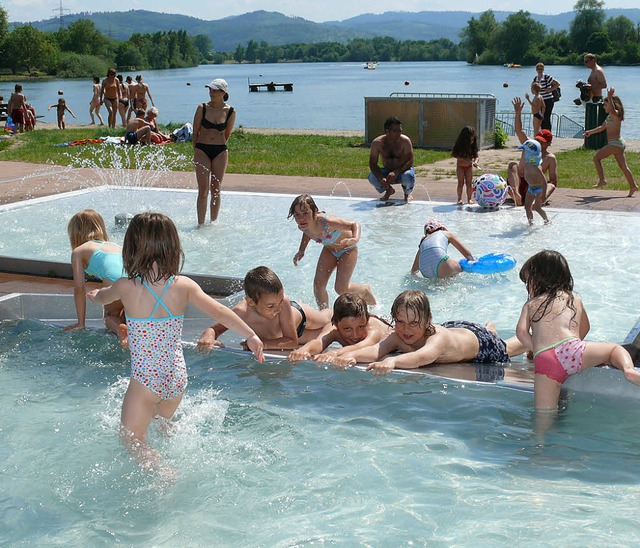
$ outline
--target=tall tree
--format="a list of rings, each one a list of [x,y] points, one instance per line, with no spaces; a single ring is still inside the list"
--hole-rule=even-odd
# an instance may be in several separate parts
[[[6,10],[0,5],[0,54],[4,53],[3,52],[3,47],[5,43],[9,33],[8,28],[8,14]]]
[[[10,34],[6,46],[6,53],[3,60],[3,64],[5,64],[15,73],[21,68],[26,68],[28,72],[37,69],[53,66],[58,53],[57,49],[47,35],[30,25],[25,25],[15,28]]]
[[[575,52],[581,53],[587,51],[587,41],[592,34],[603,30],[604,23],[606,16],[604,10],[604,1],[598,0],[580,0],[573,6],[576,14],[570,25],[569,35]]]
[[[460,45],[466,52],[466,58],[468,62],[472,62],[477,55],[482,55],[483,52],[489,48],[492,41],[498,28],[498,24],[491,9],[480,14],[479,18],[472,17],[468,22],[467,26],[460,32],[460,36],[461,40]]]
[[[529,12],[522,10],[514,14],[510,14],[500,28],[496,35],[495,44],[495,48],[497,52],[502,52],[504,56],[502,60],[506,62],[521,63],[527,60],[526,57],[532,46],[543,41],[546,33],[546,27],[532,18]]]

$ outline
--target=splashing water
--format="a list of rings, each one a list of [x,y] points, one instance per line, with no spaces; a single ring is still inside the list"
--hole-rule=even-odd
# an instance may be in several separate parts
[[[185,169],[192,159],[174,147],[166,146],[126,146],[110,144],[106,144],[95,147],[87,147],[79,153],[75,151],[66,153],[71,168],[91,170],[93,177],[88,177],[83,180],[83,186],[88,187],[104,186],[140,188],[158,186],[167,186],[159,184],[166,179],[166,174],[177,169]],[[75,173],[71,170],[60,176],[69,178]]]
[[[341,181],[338,181],[334,186],[330,194],[333,197],[335,194],[337,189],[340,185],[343,186],[347,193],[349,198],[353,198],[349,188],[347,184]]]

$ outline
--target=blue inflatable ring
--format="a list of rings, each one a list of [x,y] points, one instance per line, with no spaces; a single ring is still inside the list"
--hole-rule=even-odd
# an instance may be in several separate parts
[[[515,267],[516,261],[513,257],[507,254],[497,253],[490,253],[482,256],[472,261],[463,258],[460,262],[461,269],[465,272],[481,274],[491,274],[505,272]]]

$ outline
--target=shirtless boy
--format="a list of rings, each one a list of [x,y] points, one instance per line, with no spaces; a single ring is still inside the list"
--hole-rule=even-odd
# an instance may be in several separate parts
[[[15,90],[11,95],[7,107],[8,112],[13,121],[15,129],[14,133],[19,131],[21,133],[24,131],[26,106],[26,98],[22,93],[22,84],[15,84]]]
[[[375,138],[371,144],[369,165],[370,169],[368,180],[377,191],[384,194],[380,199],[385,202],[396,192],[391,185],[396,184],[401,184],[403,188],[405,201],[408,202],[412,200],[411,193],[415,183],[415,173],[413,165],[414,160],[413,147],[410,138],[402,134],[402,123],[397,117],[393,116],[386,119],[384,126],[384,134]],[[379,157],[382,161],[382,167],[378,166]]]
[[[334,303],[331,323],[326,324],[317,337],[310,341],[300,348],[290,353],[288,359],[293,362],[304,360],[314,360],[320,362],[333,362],[333,358],[340,356],[347,352],[376,344],[393,331],[390,325],[376,317],[369,315],[367,303],[361,296],[353,293],[346,293],[339,296]],[[322,352],[334,342],[339,343],[343,348],[335,348],[328,352]]]
[[[151,144],[151,124],[144,120],[145,111],[141,110],[136,110],[136,117],[131,119],[126,125],[125,143],[130,144],[135,144],[139,143],[146,144]]]
[[[245,299],[231,309],[249,325],[263,342],[265,350],[291,350],[297,347],[299,343],[304,343],[318,336],[323,327],[331,321],[331,311],[327,309],[319,311],[307,305],[292,301],[285,295],[282,283],[276,274],[264,265],[247,272],[244,281]],[[214,345],[221,346],[217,339],[228,328],[220,323],[216,323],[204,330],[198,343],[199,352],[208,353]]]
[[[428,298],[424,292],[410,289],[400,294],[392,305],[391,314],[395,322],[395,330],[378,344],[347,353],[335,360],[340,365],[354,365],[358,363],[369,363],[367,369],[378,375],[388,374],[396,368],[413,369],[432,364],[469,362],[482,363],[497,363],[508,362],[511,356],[522,354],[526,349],[515,336],[506,341],[499,338],[493,325],[489,324],[485,327],[465,321],[447,322],[441,325],[433,325]],[[399,351],[399,355],[387,356]]]

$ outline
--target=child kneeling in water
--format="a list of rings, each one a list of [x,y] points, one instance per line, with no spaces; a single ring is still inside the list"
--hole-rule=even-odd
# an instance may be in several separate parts
[[[424,236],[421,240],[412,267],[412,273],[420,271],[425,278],[441,278],[452,277],[462,272],[462,268],[459,262],[449,257],[447,249],[450,243],[467,259],[471,261],[475,258],[456,236],[447,230],[445,226],[433,218],[424,227]]]
[[[378,343],[386,336],[392,332],[391,326],[375,316],[369,315],[367,303],[358,294],[346,293],[337,298],[333,306],[333,315],[330,323],[325,326],[316,338],[308,342],[300,348],[290,353],[288,359],[294,362],[302,360],[314,360],[320,362],[333,362],[333,358],[340,356],[347,352],[352,351]],[[338,342],[344,348],[322,352],[334,342]]]
[[[532,256],[525,262],[520,271],[520,279],[526,284],[529,298],[523,307],[516,331],[519,339],[529,350],[533,351],[535,371],[534,390],[535,409],[552,411],[557,409],[562,384],[569,376],[589,367],[608,363],[623,371],[626,379],[635,384],[640,384],[640,370],[635,369],[630,355],[621,345],[605,342],[583,342],[590,328],[589,319],[580,297],[573,293],[573,279],[566,260],[560,253],[550,250],[544,250]]]
[[[378,375],[386,374],[397,368],[412,369],[436,363],[459,363],[464,362],[487,363],[501,363],[510,361],[510,357],[523,353],[525,349],[515,336],[504,342],[498,336],[492,323],[485,327],[474,323],[463,321],[453,321],[438,325],[433,325],[428,297],[423,291],[409,290],[400,294],[392,304],[391,314],[395,324],[395,330],[378,344],[347,353],[335,360],[338,365],[354,365],[358,363],[369,363],[367,369]],[[384,358],[394,352],[402,353]]]
[[[325,326],[330,322],[331,316],[329,309],[319,311],[305,304],[290,300],[284,292],[282,282],[272,270],[263,265],[247,272],[244,281],[245,299],[231,309],[251,327],[262,341],[265,349],[282,350],[289,350],[316,337]],[[217,323],[203,331],[197,347],[201,353],[208,353],[214,345],[223,346],[217,339],[228,328],[222,323]]]

